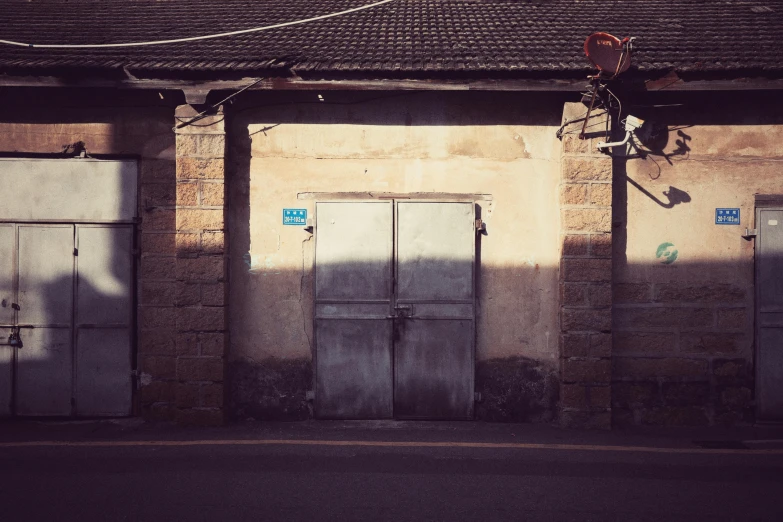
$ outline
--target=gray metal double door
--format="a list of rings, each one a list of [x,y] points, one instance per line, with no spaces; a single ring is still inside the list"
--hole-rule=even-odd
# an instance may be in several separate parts
[[[119,416],[131,413],[131,392],[132,248],[133,228],[126,225],[21,224],[0,224],[0,415],[43,416]],[[18,331],[22,347],[8,345],[9,334]]]
[[[391,418],[448,419],[468,419],[473,417],[474,390],[475,288],[475,212],[473,202],[401,201],[325,202],[316,204],[316,251],[315,304],[316,372],[315,409],[318,418],[375,419]]]
[[[756,240],[756,336],[757,342],[756,365],[756,400],[757,418],[762,421],[783,421],[783,208],[758,208],[756,212],[756,226],[758,233]]]

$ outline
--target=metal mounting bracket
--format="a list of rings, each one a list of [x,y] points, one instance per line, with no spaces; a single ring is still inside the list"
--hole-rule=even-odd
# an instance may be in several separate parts
[[[182,89],[182,91],[185,97],[185,100],[188,105],[202,105],[206,104],[206,99],[210,92],[210,89],[195,87],[186,87]]]
[[[757,237],[757,230],[755,229],[750,229],[746,228],[744,233],[741,237],[747,241],[749,241],[752,239]]]

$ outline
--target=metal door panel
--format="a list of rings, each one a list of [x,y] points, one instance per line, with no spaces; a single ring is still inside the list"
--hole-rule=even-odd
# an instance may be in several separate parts
[[[15,227],[11,225],[0,225],[0,324],[9,325],[13,324],[14,316],[12,304],[15,300],[14,283],[14,276],[15,272],[14,259],[16,238]],[[12,411],[12,392],[14,352],[15,348],[0,344],[0,416],[10,415]],[[0,327],[0,342],[6,342],[11,332],[10,328]]]
[[[18,313],[18,324],[34,326],[29,329],[22,329],[21,334],[24,347],[17,350],[16,379],[16,413],[20,415],[69,415],[71,411],[72,383],[72,356],[73,265],[74,227],[66,225],[18,225],[18,294],[20,309]]]
[[[466,419],[473,416],[474,364],[474,316],[475,204],[462,202],[398,202],[396,212],[396,274],[397,288],[394,308],[398,316],[395,320],[395,384],[394,411],[397,418]]]
[[[14,311],[11,304],[15,301],[14,281],[15,269],[14,258],[16,250],[16,230],[14,225],[4,225],[0,224],[0,324],[12,324],[14,320]]]
[[[62,416],[71,414],[72,380],[72,364],[71,331],[70,327],[60,328],[38,327],[22,331],[24,347],[17,350],[16,403],[16,414],[21,415],[50,416]]]
[[[317,203],[317,216],[316,260],[317,264],[316,300],[389,300],[391,281],[391,254],[392,208],[390,202],[371,203],[358,202],[354,203]]]
[[[395,346],[395,416],[401,418],[452,419],[468,419],[472,418],[473,394],[473,322],[469,320],[429,320],[407,319],[400,328],[400,340]]]
[[[77,229],[77,285],[76,334],[76,379],[75,390],[77,415],[88,416],[129,415],[131,406],[131,328],[132,228],[128,226],[105,226],[79,225]]]
[[[74,227],[66,225],[19,225],[19,252],[18,256],[19,276],[19,304],[21,308],[18,314],[19,324],[71,326],[72,318],[73,297],[74,241]]]
[[[389,301],[382,303],[316,303],[315,310],[316,319],[321,318],[366,318],[387,319],[389,315]]]
[[[473,300],[473,263],[475,248],[474,204],[468,203],[413,202],[399,202],[397,209],[397,302],[409,302],[419,300]]]
[[[777,420],[782,418],[783,406],[783,328],[762,328],[760,332],[759,341],[761,348],[757,361],[758,373],[758,380],[757,387],[759,391],[757,395],[758,417],[762,420]]]
[[[760,311],[783,311],[783,277],[781,277],[783,266],[783,211],[777,210],[759,210],[760,218],[757,223],[759,234],[757,245],[757,255],[761,255],[763,261],[758,266],[759,285],[758,292]]]
[[[410,305],[410,315],[418,319],[459,318],[473,320],[473,304],[436,303],[425,303],[417,302]]]
[[[783,309],[783,210],[758,209],[756,217],[758,236],[756,242],[756,297],[757,352],[756,363],[757,391],[756,395],[757,419],[767,421],[783,421],[783,317],[781,313]]]
[[[79,254],[77,261],[77,325],[129,325],[131,317],[132,228],[128,226],[77,226],[77,246]]]
[[[6,198],[0,208],[0,220],[13,221],[102,222],[131,221],[136,215],[136,202],[138,169],[136,160],[101,160],[85,158],[63,159],[0,159],[0,186],[13,188],[14,196]]]
[[[13,374],[14,352],[15,348],[0,345],[0,417],[12,414],[13,384]],[[11,328],[0,328],[0,341],[6,341],[11,333]]]
[[[353,320],[339,319],[334,320],[320,320],[316,322],[316,334],[318,345],[316,376],[316,413],[319,418],[366,419],[392,418],[392,357],[390,320]]]
[[[390,310],[391,302],[391,270],[393,206],[391,202],[348,202],[344,203],[316,203],[316,263],[315,292],[316,388],[315,413],[318,418],[388,418],[392,416],[392,358]]]
[[[767,327],[783,327],[783,313],[778,312],[764,313],[763,312],[758,314],[759,315],[758,326],[762,328]]]
[[[77,331],[76,386],[76,414],[84,416],[121,416],[131,414],[130,336],[128,328],[81,328]]]

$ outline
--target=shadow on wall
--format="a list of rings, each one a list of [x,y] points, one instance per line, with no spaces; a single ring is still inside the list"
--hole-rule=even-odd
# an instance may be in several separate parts
[[[769,391],[756,373],[766,371],[758,362],[759,351],[754,332],[754,243],[741,239],[745,227],[755,228],[753,193],[781,193],[776,174],[764,175],[780,154],[776,133],[783,121],[783,113],[771,93],[757,93],[737,104],[738,93],[708,93],[690,94],[651,93],[634,95],[636,105],[627,104],[627,111],[646,120],[627,156],[614,155],[613,220],[613,423],[692,425],[751,423],[761,396]],[[741,224],[716,225],[718,207],[740,207]],[[773,265],[783,261],[772,257]]]
[[[494,328],[493,338],[517,349],[517,356],[480,357],[474,368],[472,302],[470,288],[471,263],[453,259],[420,257],[410,263],[398,263],[395,269],[399,285],[395,302],[390,294],[391,261],[371,261],[363,251],[354,251],[355,258],[319,265],[318,295],[314,302],[319,317],[314,322],[312,304],[316,287],[311,269],[299,271],[283,270],[242,275],[246,291],[268,296],[264,308],[277,319],[270,323],[276,331],[254,337],[230,365],[230,405],[236,418],[300,420],[313,416],[384,418],[392,415],[385,407],[394,393],[399,408],[428,402],[426,409],[434,417],[448,416],[438,412],[456,411],[455,403],[474,393],[469,384],[475,377],[475,390],[483,398],[476,406],[476,418],[497,421],[553,421],[559,392],[555,344],[538,353],[538,359],[521,355],[532,348],[532,341],[518,325],[505,324],[481,313],[481,296],[476,320],[479,336]],[[488,282],[497,289],[504,281],[516,284],[522,278],[537,286],[557,275],[554,268],[532,267],[528,269],[481,269],[477,284],[479,290]],[[484,298],[505,301],[523,323],[529,322],[542,303],[526,302],[511,290]],[[313,389],[322,401],[328,401],[319,412],[314,412],[306,396]],[[267,353],[280,353],[280,346],[264,346],[264,342],[285,343],[291,357],[269,357]],[[232,264],[236,280],[241,279],[236,270],[250,271],[242,262]],[[236,313],[252,321],[253,313],[237,309]],[[427,300],[410,296],[420,291],[427,294]],[[451,274],[468,274],[462,279]],[[464,290],[465,296],[452,296]],[[432,274],[421,280],[421,273]],[[394,311],[399,304],[402,314]]]
[[[314,414],[312,401],[307,399],[307,391],[314,388],[314,371],[312,359],[306,358],[286,359],[269,357],[259,361],[246,358],[233,361],[229,366],[231,385],[229,393],[231,414],[236,419],[250,418],[260,420],[304,420],[312,418]],[[476,390],[483,398],[476,405],[475,418],[495,422],[548,422],[555,419],[559,390],[559,377],[554,369],[535,360],[523,357],[508,357],[476,362],[475,376]]]
[[[5,352],[0,374],[6,404],[0,410],[4,414],[35,416],[121,416],[131,414],[131,353],[133,325],[133,225],[66,224],[26,223],[3,225],[2,264],[0,275],[3,313],[15,302],[19,309],[15,314],[3,314],[8,323],[20,325],[21,347],[0,346]],[[11,330],[4,326],[2,335],[7,338]]]
[[[646,275],[637,282],[614,284],[613,324],[597,325],[587,314],[571,327],[574,331],[601,329],[613,331],[613,415],[616,424],[644,424],[701,425],[752,421],[755,389],[753,370],[754,335],[753,331],[752,262],[694,261],[687,254],[666,265],[652,248],[648,264],[632,263],[626,269]],[[270,295],[269,309],[294,305],[289,311],[303,320],[285,333],[291,346],[304,344],[309,355],[290,358],[269,357],[263,354],[277,348],[265,346],[263,338],[258,338],[252,352],[258,357],[235,357],[230,364],[229,402],[232,414],[238,419],[299,420],[313,417],[312,405],[306,392],[317,389],[315,370],[318,352],[310,308],[299,309],[300,302],[311,302],[313,282],[309,274],[304,277],[302,295],[274,295],[277,283],[291,277],[300,279],[301,272],[254,277],[249,290]],[[556,419],[560,379],[556,362],[543,357],[538,359],[521,355],[475,360],[475,390],[482,395],[475,412],[476,419],[505,422],[546,422]],[[347,376],[345,389],[348,397],[358,397],[387,375],[387,362],[378,367],[346,357],[332,369]],[[503,270],[481,266],[482,279],[535,277],[537,270],[521,268]],[[501,338],[506,331],[516,331],[515,325],[494,323],[483,317],[479,302],[477,328],[494,328]],[[569,297],[570,306],[589,308],[592,296],[586,283],[579,293]],[[520,314],[537,303],[515,302]],[[453,357],[458,356],[459,340],[455,337]],[[543,267],[537,272],[556,272],[555,267]],[[517,348],[522,352],[531,348],[520,341]],[[432,371],[433,380],[443,377]]]
[[[0,284],[3,307],[14,301],[20,305],[16,324],[33,326],[21,329],[22,348],[0,347],[0,398],[0,415],[104,417],[133,414],[133,381],[131,372],[135,367],[135,266],[133,251],[136,243],[134,225],[77,224],[94,216],[74,217],[73,224],[10,224],[9,242],[3,236]],[[145,156],[154,157],[173,142],[155,137],[160,130],[160,108],[171,104],[147,95],[107,96],[105,92],[61,89],[45,92],[9,89],[4,91],[2,116],[0,120],[0,154],[6,157],[59,159],[71,162],[88,161],[68,158],[81,149],[72,145],[80,142],[92,158],[143,157],[138,168],[145,169]],[[136,205],[137,194],[119,192],[119,208]],[[6,340],[10,330],[2,327],[0,334]],[[9,314],[2,322],[15,321]]]
[[[539,104],[510,93],[499,94],[495,104],[480,107],[473,103],[475,95],[454,95],[455,102],[444,109],[437,93],[326,93],[324,102],[308,94],[283,95],[274,92],[233,108],[229,158],[232,240],[232,324],[258,320],[256,313],[268,314],[274,317],[298,317],[286,326],[274,325],[282,332],[278,335],[261,332],[243,346],[243,353],[230,355],[230,399],[235,415],[240,418],[247,416],[264,419],[285,418],[307,418],[312,415],[311,406],[306,400],[306,391],[314,388],[313,356],[315,341],[312,323],[313,280],[309,260],[303,259],[301,272],[288,269],[265,270],[250,276],[238,275],[249,270],[242,258],[250,249],[250,177],[251,145],[248,125],[263,120],[266,125],[254,132],[272,135],[277,126],[290,123],[307,124],[331,123],[355,125],[354,132],[362,126],[386,125],[404,127],[449,125],[458,126],[484,126],[492,133],[494,126],[520,124],[509,107],[523,104],[527,109],[525,124],[557,128],[563,95],[538,95]],[[476,371],[476,389],[485,400],[476,407],[478,417],[496,420],[552,420],[558,395],[556,348],[556,332],[552,330],[552,346],[536,347],[531,335],[517,325],[504,329],[497,317],[482,315],[479,309],[477,329],[496,331],[495,340],[504,345],[499,353],[513,351],[514,355],[481,360]],[[531,263],[521,270],[486,268],[479,272],[478,292],[487,285],[502,288],[501,293],[487,298],[507,302],[524,323],[536,322],[543,313],[539,302],[527,302],[502,282],[528,281],[530,289],[542,289],[557,278],[557,268]],[[447,153],[456,157],[481,148],[482,143],[451,144]],[[264,311],[251,309],[243,296],[251,293],[265,296]],[[269,353],[280,353],[279,343],[285,343],[295,355],[285,359],[269,357]],[[420,112],[406,114],[394,100],[409,99]],[[300,109],[309,105],[323,106],[323,121],[318,112]],[[373,104],[373,111],[363,110],[362,104]],[[520,140],[512,143],[516,148],[526,145]],[[519,149],[508,152],[518,156]],[[373,151],[362,151],[371,157]]]
[[[10,413],[28,416],[123,416],[131,414],[132,385],[131,374],[132,310],[132,232],[130,227],[98,227],[43,225],[18,226],[19,285],[16,299],[20,306],[17,324],[24,325],[19,331],[23,347],[2,349],[15,351],[6,369],[0,367],[0,372],[11,379]],[[74,239],[79,240],[79,256],[74,256]]]
[[[642,275],[638,286],[625,286],[621,277],[614,289],[614,325],[595,325],[586,313],[583,330],[614,331],[613,403],[616,423],[694,424],[742,421],[752,417],[754,384],[752,372],[753,350],[753,297],[752,258],[737,260],[695,257],[681,246],[653,240],[646,258],[627,260],[627,190],[640,190],[658,210],[690,209],[700,196],[687,187],[670,185],[659,194],[626,177],[627,158],[614,158],[614,174],[625,182],[614,184],[614,266]],[[488,282],[522,281],[530,288],[542,288],[541,281],[558,280],[558,266],[534,266],[495,267],[486,262],[480,269],[477,327],[482,334],[492,330],[495,339],[513,347],[520,355],[477,360],[476,387],[485,401],[475,407],[479,419],[516,421],[551,420],[555,415],[558,390],[557,352],[549,347],[535,346],[515,322],[502,323],[482,313],[482,304],[490,299],[505,300],[523,324],[544,320],[536,314],[543,300],[557,300],[556,295],[540,295],[524,300],[510,292],[492,296],[484,292]],[[230,400],[237,417],[301,419],[313,415],[305,393],[313,387],[313,354],[312,311],[302,303],[313,302],[311,272],[300,270],[260,274],[241,288],[231,287],[235,297],[243,292],[256,292],[267,297],[268,308],[261,313],[293,315],[303,320],[285,331],[285,343],[299,347],[297,358],[281,359],[266,356],[279,350],[264,344],[280,341],[259,335],[253,350],[259,357],[232,356]],[[240,106],[231,131],[231,219],[233,224],[250,222],[250,141],[247,124],[259,121],[242,112],[262,105]],[[661,156],[673,164],[690,155],[693,144],[682,117],[671,112],[656,115],[666,122],[666,141],[647,141],[647,157]],[[404,118],[389,104],[388,112],[370,117],[344,110],[340,122],[369,125],[439,123],[434,120]],[[448,124],[459,125],[516,123],[508,112],[487,113],[467,108],[464,113],[455,114]],[[285,106],[294,110],[275,112],[262,133],[284,123],[321,123],[295,109],[295,104],[274,98],[266,106]],[[249,229],[239,226],[232,236],[232,274],[248,270],[241,257],[250,247]],[[608,301],[592,291],[590,283],[611,283],[608,279],[587,282],[569,298],[573,306],[589,308]],[[726,113],[716,120],[712,115],[693,118],[697,125],[725,124],[740,117],[735,113]],[[538,118],[541,125],[559,125],[559,115],[542,112]],[[233,307],[232,321],[253,321],[257,318]],[[559,326],[551,324],[554,337]],[[669,132],[676,136],[669,144]]]
[[[687,251],[672,262],[650,251],[649,257],[656,260],[648,264],[630,263],[620,269],[623,275],[613,286],[613,344],[612,391],[613,423],[618,424],[657,424],[690,425],[727,424],[753,421],[756,392],[754,372],[753,260],[732,262],[687,260]]]

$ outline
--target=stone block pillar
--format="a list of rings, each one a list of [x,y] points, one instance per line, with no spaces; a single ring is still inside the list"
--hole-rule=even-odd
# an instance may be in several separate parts
[[[611,424],[612,286],[612,161],[609,155],[600,152],[594,147],[598,141],[609,141],[606,132],[609,115],[602,111],[596,111],[591,115],[586,140],[578,138],[583,122],[579,121],[565,126],[562,143],[560,197],[561,218],[560,303],[560,351],[561,373],[560,420],[562,426],[610,429]],[[564,110],[563,123],[585,116],[586,108],[582,103],[567,103]]]
[[[176,248],[174,319],[176,361],[175,420],[183,424],[212,425],[221,424],[224,419],[224,402],[225,348],[227,343],[226,314],[227,270],[225,228],[225,193],[224,178],[225,130],[222,111],[176,130],[176,214],[175,218]],[[179,124],[196,116],[199,112],[188,104],[176,108],[175,124]]]

